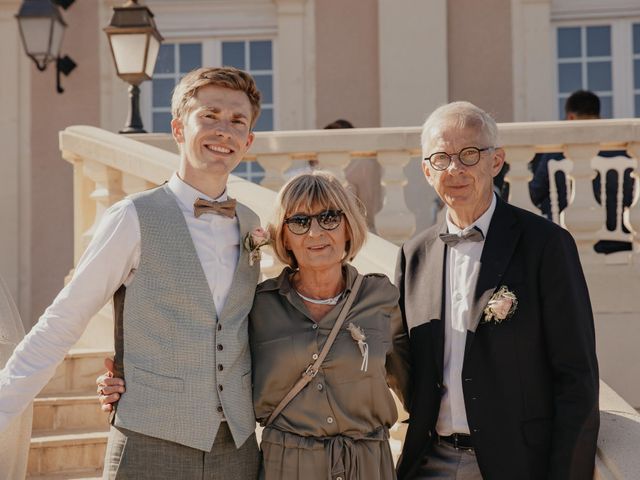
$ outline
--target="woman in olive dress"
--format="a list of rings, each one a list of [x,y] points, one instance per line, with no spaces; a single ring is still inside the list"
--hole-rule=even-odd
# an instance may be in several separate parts
[[[402,324],[398,303],[399,293],[385,275],[370,274],[365,276],[346,318],[328,354],[316,375],[263,431],[261,447],[263,454],[261,477],[267,480],[387,480],[396,478],[389,442],[389,428],[397,421],[397,410],[389,386],[403,399],[408,397],[408,339]],[[249,320],[249,334],[252,357],[254,410],[258,421],[264,425],[276,407],[319,354],[359,273],[349,263],[362,247],[367,234],[365,217],[353,195],[334,177],[321,171],[295,177],[284,186],[280,193],[274,222],[270,227],[274,253],[286,266],[278,277],[269,279],[258,285]]]

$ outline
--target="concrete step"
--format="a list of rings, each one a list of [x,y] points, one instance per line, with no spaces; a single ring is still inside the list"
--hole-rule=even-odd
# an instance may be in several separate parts
[[[34,432],[32,436],[27,471],[27,476],[35,476],[73,474],[85,471],[96,471],[102,469],[108,435],[108,431],[97,431],[89,429],[75,430]]]
[[[105,372],[103,362],[106,357],[113,356],[113,352],[109,350],[87,349],[72,349],[67,355],[64,360],[58,367],[53,377],[40,393],[40,397],[54,396],[58,394],[80,393],[89,394],[94,394],[96,390],[96,386],[95,381],[97,376]]]
[[[99,431],[108,431],[108,415],[100,410],[100,406],[97,400],[97,395],[94,393],[89,395],[67,394],[61,394],[53,396],[39,397],[34,400],[34,409],[32,430],[35,434],[41,431],[45,431],[77,429],[93,429]]]
[[[59,474],[45,475],[31,475],[26,477],[26,480],[100,480],[102,477],[102,469],[83,470],[74,472],[63,473]]]

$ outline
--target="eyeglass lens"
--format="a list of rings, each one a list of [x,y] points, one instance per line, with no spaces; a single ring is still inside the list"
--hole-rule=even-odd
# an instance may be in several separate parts
[[[322,229],[327,230],[333,230],[340,225],[343,213],[338,210],[326,210],[326,211],[313,215],[297,214],[292,216],[285,220],[286,225],[292,233],[299,235],[307,233],[310,229],[312,220],[315,218]]]
[[[478,163],[480,156],[480,149],[473,147],[468,147],[461,150],[457,155],[460,162],[467,166],[472,166]],[[452,161],[452,157],[456,155],[450,155],[444,152],[438,152],[429,157],[430,162],[435,169],[442,170],[447,169]]]

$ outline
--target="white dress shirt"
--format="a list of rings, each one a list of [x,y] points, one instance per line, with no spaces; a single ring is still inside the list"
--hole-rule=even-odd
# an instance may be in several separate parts
[[[68,351],[79,339],[91,318],[110,300],[117,289],[123,284],[130,284],[140,260],[140,227],[135,207],[131,199],[125,199],[110,207],[103,215],[89,245],[76,266],[73,277],[50,305],[30,332],[18,346],[0,374],[0,433],[4,430],[12,419],[23,410],[48,382]],[[209,200],[214,200],[187,184],[174,174],[167,185],[175,196],[182,212],[209,285],[217,312],[221,313],[228,295],[240,253],[240,237],[237,217],[229,218],[219,215],[206,213],[197,218],[193,214],[193,204],[199,197]],[[224,202],[227,198],[226,192],[215,200]]]
[[[462,386],[462,371],[467,333],[471,320],[471,310],[480,267],[480,262],[485,240],[479,242],[461,241],[456,246],[447,248],[445,271],[445,305],[443,382],[445,386],[436,427],[437,433],[442,436],[448,436],[454,433],[470,433],[467,419]],[[489,208],[471,225],[463,230],[454,225],[447,211],[447,224],[449,233],[467,232],[477,226],[486,237],[496,205],[496,198],[494,194]]]

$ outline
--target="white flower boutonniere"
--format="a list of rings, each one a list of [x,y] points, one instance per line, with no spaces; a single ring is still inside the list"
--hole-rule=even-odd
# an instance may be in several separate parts
[[[365,340],[366,340],[366,336],[363,329],[350,321],[346,329],[350,332],[353,339],[357,344],[363,359],[361,366],[361,371],[367,372],[368,367],[368,352],[369,350],[368,345]]]
[[[249,262],[250,266],[253,266],[255,262],[259,262],[261,259],[261,255],[260,248],[271,243],[270,233],[266,230],[260,227],[257,227],[246,235],[243,242],[244,247],[249,253]]]
[[[484,310],[484,322],[492,322],[499,323],[511,317],[517,308],[518,302],[515,294],[508,290],[507,286],[501,286],[499,290],[493,294]]]

